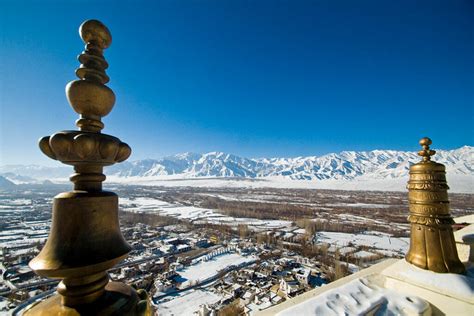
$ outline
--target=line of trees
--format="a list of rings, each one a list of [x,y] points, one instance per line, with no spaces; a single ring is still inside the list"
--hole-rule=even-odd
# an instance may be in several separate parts
[[[132,212],[125,211],[121,211],[119,216],[121,223],[128,226],[132,226],[140,223],[152,226],[163,226],[179,224],[188,225],[188,222],[183,221],[173,217],[167,216],[163,216],[156,213]]]

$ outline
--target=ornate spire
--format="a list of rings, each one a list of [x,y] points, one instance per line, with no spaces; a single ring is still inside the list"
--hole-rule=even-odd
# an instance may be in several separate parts
[[[121,142],[118,138],[99,133],[104,127],[101,118],[109,114],[115,104],[115,96],[112,90],[104,84],[110,81],[104,70],[108,68],[108,64],[103,56],[103,50],[111,45],[112,38],[110,32],[102,23],[96,20],[88,20],[81,25],[79,31],[81,37],[86,44],[84,52],[77,59],[82,63],[75,73],[81,79],[72,81],[66,86],[66,96],[71,106],[81,117],[75,122],[80,131],[64,131],[40,139],[39,145],[44,154],[51,158],[74,166],[76,173],[72,175],[71,180],[75,185],[74,190],[101,191],[101,182],[106,179],[102,172],[102,167],[126,160],[131,155],[131,148],[125,143]]]
[[[79,314],[96,315],[140,315],[151,314],[145,291],[136,291],[122,283],[110,282],[107,271],[126,257],[131,248],[121,235],[118,218],[118,197],[115,193],[102,191],[102,183],[105,179],[102,167],[126,160],[131,154],[130,147],[115,137],[100,133],[104,126],[100,119],[112,111],[115,101],[115,96],[112,90],[104,84],[110,80],[104,71],[109,67],[103,56],[103,50],[110,46],[112,38],[108,29],[98,20],[88,20],[81,25],[79,31],[81,37],[86,44],[84,52],[79,55],[80,67],[75,71],[80,80],[71,81],[66,87],[66,95],[71,106],[80,116],[76,123],[79,130],[66,130],[40,139],[39,145],[44,154],[51,158],[74,167],[75,173],[69,178],[74,184],[74,191],[61,193],[54,198],[51,230],[47,242],[39,255],[30,262],[30,267],[38,274],[45,277],[62,279],[57,290],[59,294],[39,303],[27,311],[27,315],[75,315]]]
[[[409,192],[410,214],[408,218],[411,224],[410,248],[406,256],[407,261],[421,268],[443,273],[463,273],[466,269],[459,259],[451,226],[454,222],[449,213],[449,203],[447,191],[449,188],[446,181],[444,165],[431,161],[431,158],[436,152],[428,147],[432,144],[432,140],[426,137],[420,140],[420,145],[424,148],[417,154],[422,157],[422,161],[410,167],[410,179],[407,186]]]

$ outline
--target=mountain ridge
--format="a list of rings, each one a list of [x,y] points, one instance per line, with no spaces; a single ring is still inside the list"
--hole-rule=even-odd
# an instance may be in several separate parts
[[[420,157],[413,152],[390,150],[373,150],[371,151],[343,151],[339,153],[330,153],[326,155],[288,158],[275,157],[271,158],[248,158],[228,153],[215,151],[202,154],[187,152],[156,159],[145,159],[122,163],[105,168],[106,175],[120,177],[150,177],[176,175],[184,178],[217,177],[259,178],[268,177],[282,177],[294,180],[353,180],[361,177],[376,179],[390,179],[407,177],[410,164],[420,161]],[[57,167],[46,167],[35,165],[8,165],[0,167],[0,174],[11,181],[16,183],[27,182],[28,177],[40,180],[69,177],[73,170],[65,166]],[[445,164],[449,173],[474,176],[474,146],[464,146],[459,148],[450,150],[438,150],[433,160]]]

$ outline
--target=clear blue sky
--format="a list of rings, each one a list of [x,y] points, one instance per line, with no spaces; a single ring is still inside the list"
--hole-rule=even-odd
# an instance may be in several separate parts
[[[93,18],[103,21],[113,33],[113,44],[105,53],[109,64],[110,86],[117,94],[117,102],[111,114],[104,118],[105,132],[117,136],[132,146],[132,160],[184,152],[224,151],[248,157],[316,155],[345,150],[397,149],[418,150],[417,140],[426,135],[432,138],[436,148],[448,149],[474,144],[474,1],[362,1],[262,1],[97,1],[4,1],[0,2],[1,163],[49,163],[37,148],[37,139],[61,130],[73,129],[77,116],[69,106],[64,95],[64,85],[75,78],[74,71],[79,64],[75,58],[84,48],[76,30],[82,21]]]

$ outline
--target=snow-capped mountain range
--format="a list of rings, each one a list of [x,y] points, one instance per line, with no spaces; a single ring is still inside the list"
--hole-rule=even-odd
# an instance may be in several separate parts
[[[107,174],[122,177],[144,177],[170,175],[181,175],[186,178],[201,177],[240,177],[253,178],[277,176],[281,176],[296,180],[354,179],[363,175],[379,179],[404,177],[408,175],[410,164],[420,161],[420,157],[416,153],[390,150],[359,151],[345,151],[338,154],[330,154],[318,157],[317,156],[290,158],[246,158],[221,152],[212,152],[204,154],[186,153],[155,160],[151,159],[121,163],[108,168]],[[457,174],[474,175],[474,147],[466,146],[457,149],[448,151],[442,150],[437,151],[435,160],[446,165],[448,172]]]
[[[211,177],[239,177],[248,178],[281,177],[293,180],[353,180],[361,177],[373,179],[390,179],[407,177],[410,164],[420,161],[420,157],[413,152],[409,152],[389,150],[376,150],[372,151],[345,151],[337,154],[333,153],[322,156],[318,156],[290,158],[246,158],[220,152],[212,152],[204,154],[187,153],[156,159],[148,159],[122,163],[106,168],[106,175],[120,178],[129,177],[152,177],[174,175],[184,178]],[[26,182],[30,179],[46,179],[66,177],[70,175],[72,171],[70,167],[59,167],[55,168],[38,166],[0,166],[0,175],[14,182]],[[474,177],[474,146],[465,146],[454,150],[438,150],[433,160],[445,164],[448,173]]]

